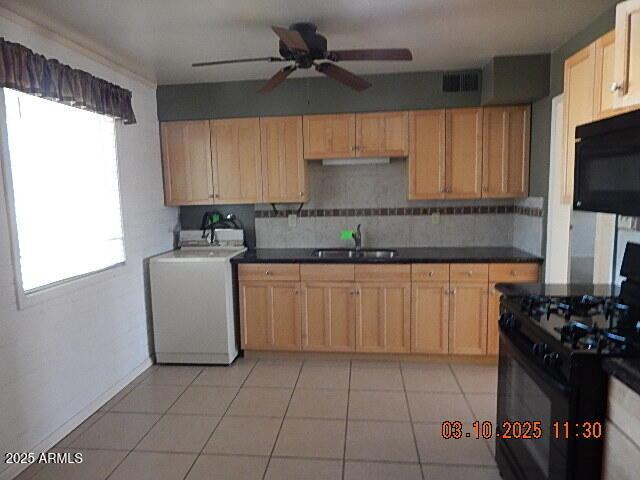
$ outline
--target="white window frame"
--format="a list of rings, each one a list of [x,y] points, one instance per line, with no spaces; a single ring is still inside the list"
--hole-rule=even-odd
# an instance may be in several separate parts
[[[10,243],[17,308],[21,310],[53,300],[57,298],[75,293],[80,289],[101,283],[121,275],[128,265],[127,247],[125,231],[126,222],[122,199],[120,176],[120,161],[118,151],[119,126],[116,122],[114,127],[116,167],[123,239],[124,260],[108,267],[65,279],[25,292],[22,282],[14,192],[13,187],[7,124],[7,119],[4,89],[0,88],[0,152],[0,172],[3,176],[7,221],[9,228]]]

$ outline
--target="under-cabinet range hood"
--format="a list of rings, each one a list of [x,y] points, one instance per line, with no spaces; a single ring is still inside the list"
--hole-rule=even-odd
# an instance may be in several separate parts
[[[388,157],[360,157],[358,158],[346,158],[324,159],[322,161],[322,166],[336,166],[359,165],[374,165],[389,164],[392,160]]]

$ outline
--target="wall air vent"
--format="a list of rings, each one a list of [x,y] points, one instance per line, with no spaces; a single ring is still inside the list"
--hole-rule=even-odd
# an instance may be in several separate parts
[[[453,72],[443,74],[443,92],[451,93],[460,92],[473,92],[479,90],[479,72]]]

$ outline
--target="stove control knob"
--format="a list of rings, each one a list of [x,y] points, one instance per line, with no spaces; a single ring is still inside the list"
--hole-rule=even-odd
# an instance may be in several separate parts
[[[560,366],[561,362],[559,354],[555,353],[548,353],[544,355],[543,360],[544,365],[548,367],[556,367]]]
[[[513,314],[507,312],[502,314],[499,320],[499,323],[503,328],[511,330],[515,328],[516,324],[516,322]]]
[[[544,355],[547,353],[548,349],[548,345],[544,343],[537,343],[532,346],[532,351],[535,355],[540,356]]]

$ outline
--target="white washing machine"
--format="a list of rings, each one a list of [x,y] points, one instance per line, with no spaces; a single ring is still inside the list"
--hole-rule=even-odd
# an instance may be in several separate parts
[[[151,259],[150,266],[153,325],[156,359],[157,363],[231,364],[238,354],[236,335],[231,258],[247,249],[243,247],[219,247],[211,246],[204,248],[182,249],[170,252]]]

